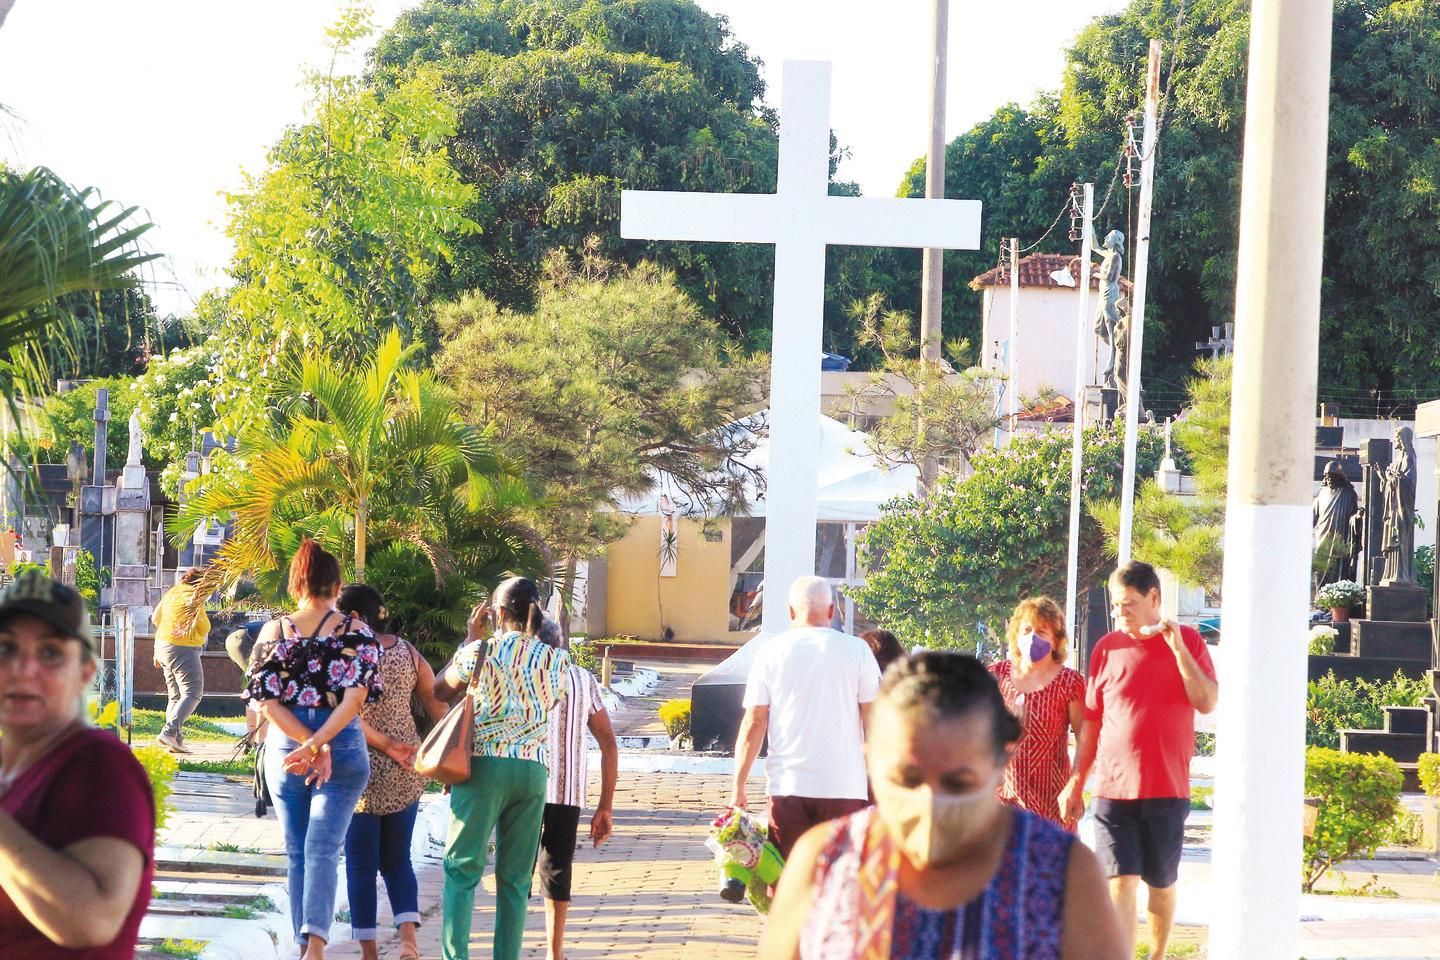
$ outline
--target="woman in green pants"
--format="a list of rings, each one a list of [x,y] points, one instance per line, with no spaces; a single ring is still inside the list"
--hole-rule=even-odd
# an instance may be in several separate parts
[[[549,712],[567,690],[568,654],[537,639],[542,617],[536,585],[526,578],[512,578],[496,588],[490,603],[478,606],[471,616],[466,643],[435,683],[436,695],[449,702],[465,691],[477,669],[481,672],[473,688],[475,735],[470,779],[452,788],[450,825],[444,865],[442,956],[445,960],[468,960],[475,890],[483,874],[489,837],[496,831],[495,873],[497,896],[493,957],[497,960],[518,960],[544,812],[547,781],[545,749]],[[493,635],[484,639],[493,620]]]

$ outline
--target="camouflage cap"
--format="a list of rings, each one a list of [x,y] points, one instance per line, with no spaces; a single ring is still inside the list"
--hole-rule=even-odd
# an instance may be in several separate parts
[[[79,640],[92,655],[96,655],[96,642],[86,604],[78,591],[37,571],[28,571],[19,575],[0,591],[0,622],[17,613],[28,613],[46,621],[62,635]]]

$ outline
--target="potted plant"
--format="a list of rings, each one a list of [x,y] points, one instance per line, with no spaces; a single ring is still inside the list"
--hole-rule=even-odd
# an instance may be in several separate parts
[[[1333,623],[1349,622],[1349,611],[1363,599],[1364,590],[1358,583],[1348,580],[1341,580],[1326,585],[1317,592],[1314,599],[1318,607],[1331,609]]]

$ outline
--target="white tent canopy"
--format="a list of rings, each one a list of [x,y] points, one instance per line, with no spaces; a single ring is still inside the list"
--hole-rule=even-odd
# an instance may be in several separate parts
[[[817,427],[821,434],[820,457],[817,474],[818,519],[825,522],[862,523],[879,519],[881,505],[898,497],[916,493],[919,471],[912,465],[888,467],[881,463],[871,450],[868,436],[824,415],[818,418]],[[636,516],[660,513],[660,497],[668,493],[675,497],[674,482],[661,473],[650,493],[622,498],[617,509]],[[744,462],[764,474],[769,460],[769,435],[761,438]],[[750,505],[747,516],[765,517],[765,498],[755,496],[752,487],[748,498]],[[768,422],[768,412],[737,422],[737,429],[754,430],[756,424]]]

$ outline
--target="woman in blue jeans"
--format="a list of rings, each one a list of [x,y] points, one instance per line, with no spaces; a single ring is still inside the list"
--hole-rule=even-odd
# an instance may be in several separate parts
[[[273,651],[255,668],[245,696],[258,702],[270,725],[265,744],[265,771],[282,825],[288,861],[288,887],[294,932],[304,960],[323,960],[334,912],[339,855],[356,805],[370,777],[370,763],[358,716],[362,704],[381,695],[378,646],[368,628],[334,609],[341,582],[338,560],[306,538],[290,566],[289,593],[300,603],[294,614],[266,625],[256,645],[273,643]]]
[[[418,960],[417,932],[420,922],[417,882],[410,853],[419,800],[429,779],[413,771],[414,758],[421,741],[411,709],[412,695],[417,695],[432,720],[440,721],[447,710],[433,695],[434,673],[417,649],[401,637],[381,631],[386,615],[381,595],[372,586],[348,585],[340,592],[339,609],[364,622],[375,633],[380,652],[380,673],[384,689],[380,698],[362,708],[360,721],[369,749],[371,773],[345,839],[345,863],[353,939],[359,943],[362,960],[378,960],[377,873],[383,878],[400,941],[398,960]]]

